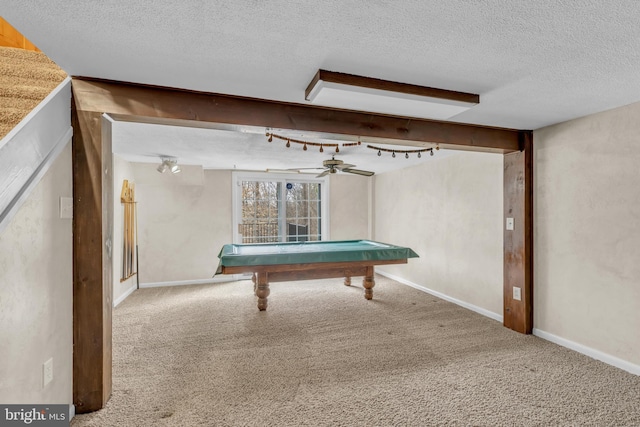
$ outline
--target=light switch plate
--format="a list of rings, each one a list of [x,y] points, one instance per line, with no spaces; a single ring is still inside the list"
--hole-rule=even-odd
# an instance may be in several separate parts
[[[60,197],[60,218],[63,219],[72,219],[73,217],[73,199],[70,197]]]
[[[516,300],[521,301],[521,288],[513,286],[513,299]]]
[[[509,218],[511,217],[507,218],[506,219],[506,230],[510,230],[510,231],[514,230],[514,218]]]

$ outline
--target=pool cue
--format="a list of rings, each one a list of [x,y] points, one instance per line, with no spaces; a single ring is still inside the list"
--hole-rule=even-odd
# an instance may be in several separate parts
[[[136,254],[135,252],[136,258],[136,267],[137,285],[137,289],[141,288],[140,287],[140,283],[139,278],[140,277],[139,270],[139,261],[138,240],[138,235],[137,214],[137,202],[134,202],[134,210],[135,226]]]
[[[128,202],[129,210],[129,216],[128,214],[129,223],[128,227],[129,233],[128,242],[129,252],[129,256],[128,260],[129,264],[129,276],[133,275],[133,255],[134,257],[133,250],[133,231],[134,233],[133,226],[133,200],[132,193],[131,193],[129,204]]]
[[[121,193],[121,202],[123,205],[123,243],[122,266],[122,273],[121,277],[125,279],[127,272],[127,259],[126,255],[127,249],[127,242],[126,244],[127,236],[127,207],[128,209],[127,200],[127,195],[128,183],[126,179],[123,182]]]

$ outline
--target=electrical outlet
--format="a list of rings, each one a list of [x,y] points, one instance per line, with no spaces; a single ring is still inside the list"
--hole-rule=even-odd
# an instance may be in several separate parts
[[[521,288],[513,286],[513,299],[516,300],[521,301]]]
[[[43,388],[47,386],[53,379],[53,360],[54,359],[50,358],[43,364]]]

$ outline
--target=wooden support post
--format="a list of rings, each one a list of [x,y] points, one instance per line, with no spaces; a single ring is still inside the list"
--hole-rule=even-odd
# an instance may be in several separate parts
[[[528,131],[520,131],[521,151],[504,155],[504,286],[503,292],[504,300],[504,326],[522,333],[531,334],[533,326],[533,170],[532,147],[533,141],[532,132]]]
[[[73,238],[73,318],[73,400],[78,414],[93,411],[103,408],[111,394],[112,335],[112,264],[111,259],[113,219],[112,212],[113,197],[112,180],[111,125],[100,113],[77,110],[75,100],[72,104],[73,144],[73,195],[74,199]]]

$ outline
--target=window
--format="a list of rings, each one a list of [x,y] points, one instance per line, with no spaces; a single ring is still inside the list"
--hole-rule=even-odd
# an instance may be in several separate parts
[[[328,240],[327,217],[327,196],[328,178],[293,178],[289,175],[233,173],[234,189],[234,243],[252,243]]]

